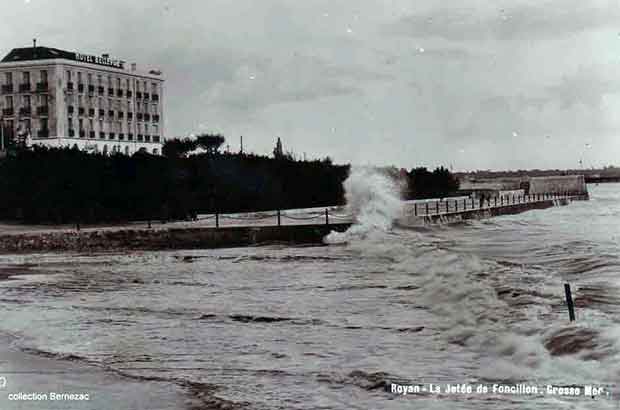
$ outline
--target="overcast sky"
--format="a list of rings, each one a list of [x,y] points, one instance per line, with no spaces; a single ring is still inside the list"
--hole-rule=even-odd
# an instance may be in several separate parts
[[[445,165],[455,170],[578,167],[580,158],[587,167],[620,162],[620,2],[593,0],[524,1],[284,0],[2,0],[0,19],[0,52],[5,55],[12,47],[29,46],[35,36],[40,45],[95,54],[107,53],[145,68],[161,68],[166,78],[167,137],[207,131],[224,133],[232,150],[239,150],[239,136],[243,134],[245,149],[268,154],[281,136],[285,149],[310,157],[330,156],[338,162],[392,165],[403,167]]]

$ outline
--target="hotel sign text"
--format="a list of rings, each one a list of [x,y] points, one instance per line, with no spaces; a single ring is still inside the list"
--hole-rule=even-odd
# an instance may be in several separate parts
[[[123,62],[119,60],[115,60],[103,57],[96,56],[83,54],[79,53],[75,53],[75,59],[76,61],[107,66],[116,68],[123,69]]]

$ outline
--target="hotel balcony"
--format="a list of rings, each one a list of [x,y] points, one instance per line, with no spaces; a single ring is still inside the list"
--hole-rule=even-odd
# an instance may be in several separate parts
[[[42,116],[47,116],[49,113],[49,108],[46,104],[45,106],[41,106],[37,107],[37,115]]]
[[[150,142],[151,140],[151,136],[149,135],[145,135],[144,137],[144,141],[146,142]]]
[[[1,86],[1,92],[4,94],[12,94],[14,89],[13,84],[5,84]]]
[[[79,131],[79,138],[85,138],[86,134],[86,131],[82,129],[82,130]]]
[[[114,140],[115,138],[115,134],[114,132],[110,132],[109,134],[109,138],[110,140]]]
[[[119,141],[123,141],[125,138],[125,137],[124,133],[119,133],[118,138]]]
[[[121,89],[117,89],[117,97],[123,97],[123,90]]]
[[[152,136],[152,139],[154,143],[159,143],[160,141],[160,136],[156,135]]]
[[[2,111],[2,116],[5,117],[9,117],[14,116],[14,108],[4,108]]]
[[[137,140],[138,142],[142,142],[143,140],[143,136],[142,134],[138,134],[137,136]]]
[[[105,132],[99,132],[99,138],[101,139],[105,139]]]
[[[133,141],[134,139],[134,137],[132,133],[128,133],[127,140],[129,141]]]
[[[41,129],[43,130],[38,130],[37,135],[38,138],[48,138],[49,136],[49,129]]]
[[[89,134],[89,138],[93,139],[97,136],[96,135],[95,131],[90,131]]]
[[[98,93],[100,96],[104,95],[105,90],[104,87],[100,86],[98,88]]]
[[[31,90],[31,84],[29,83],[23,83],[19,85],[19,92],[30,92]]]
[[[78,83],[78,92],[83,93],[84,91],[84,84],[82,83]]]
[[[68,133],[69,135],[69,137],[74,137],[75,135],[75,130],[73,129],[69,129]]]
[[[30,116],[31,114],[31,108],[29,107],[22,107],[21,109],[20,107],[19,114],[21,116]]]
[[[36,84],[36,92],[48,92],[49,85],[48,82],[40,82]]]

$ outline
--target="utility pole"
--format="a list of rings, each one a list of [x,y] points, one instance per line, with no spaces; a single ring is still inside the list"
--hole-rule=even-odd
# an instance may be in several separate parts
[[[243,154],[243,136],[240,136],[240,154]]]

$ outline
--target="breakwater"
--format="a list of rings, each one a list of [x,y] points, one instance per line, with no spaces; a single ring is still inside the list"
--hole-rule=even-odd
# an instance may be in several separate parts
[[[71,230],[9,234],[0,235],[0,253],[73,252],[135,251],[142,250],[191,249],[251,246],[275,243],[298,244],[311,244],[322,243],[324,237],[332,231],[344,232],[354,223],[353,219],[334,214],[322,223],[301,223],[304,218],[294,217],[291,225],[281,224],[279,211],[276,216],[277,224],[254,226],[218,226],[174,227],[174,223],[168,228],[151,229],[146,227],[122,227],[114,229],[103,229]],[[450,223],[470,219],[480,219],[509,214],[515,214],[531,210],[566,205],[572,201],[588,199],[587,193],[578,195],[531,195],[503,198],[484,201],[469,199],[451,199],[420,203],[406,203],[403,217],[396,219],[396,225],[419,225],[437,223]],[[323,213],[315,215],[310,220],[320,218]],[[282,220],[286,219],[282,214]]]

